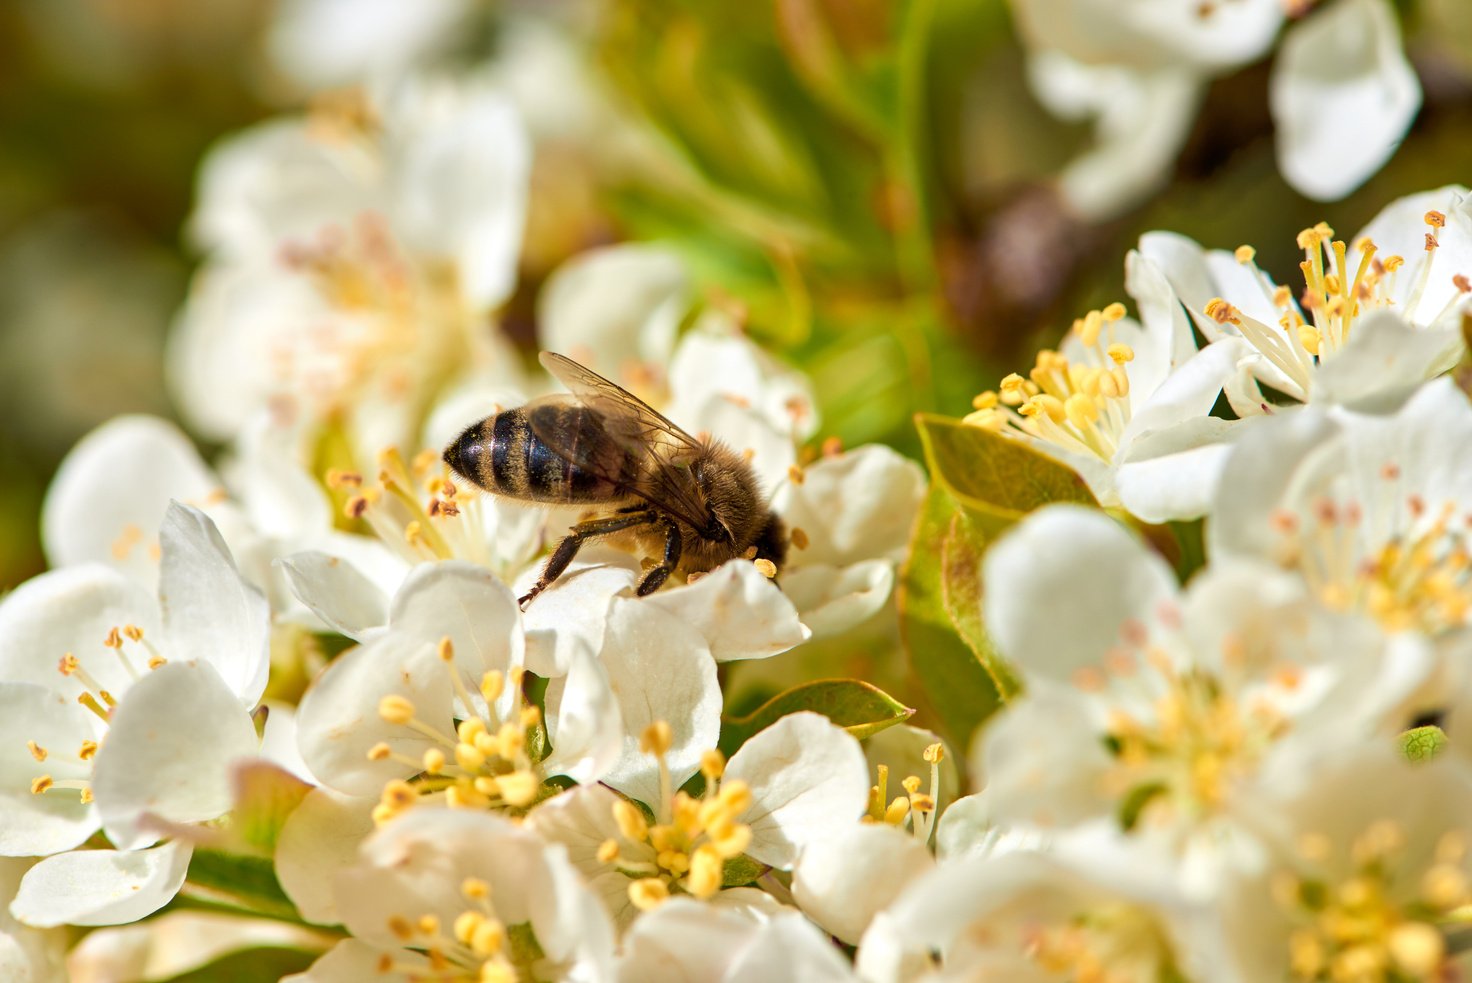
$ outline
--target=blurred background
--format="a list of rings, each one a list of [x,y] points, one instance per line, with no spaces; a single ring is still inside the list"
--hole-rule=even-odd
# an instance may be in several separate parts
[[[1259,263],[1283,283],[1296,274],[1295,232],[1322,219],[1348,234],[1398,195],[1472,179],[1472,5],[1463,0],[1423,0],[1396,5],[1425,101],[1399,153],[1345,201],[1313,203],[1288,188],[1274,161],[1267,58],[1212,79],[1166,185],[1105,219],[1083,220],[1059,198],[1055,175],[1093,139],[1088,124],[1060,122],[1042,108],[1027,83],[1026,53],[1005,0],[752,0],[609,0],[605,3],[426,1],[438,22],[418,34],[394,26],[404,0],[210,0],[12,0],[0,6],[0,590],[44,569],[37,519],[47,483],[69,446],[99,422],[123,412],[175,415],[163,369],[166,340],[199,258],[186,233],[200,161],[216,140],[264,118],[307,111],[353,84],[352,55],[384,48],[437,69],[473,65],[503,73],[535,136],[536,156],[519,284],[501,319],[516,344],[534,351],[536,291],[562,260],[592,245],[629,240],[666,242],[688,259],[706,303],[731,309],[756,336],[814,378],[827,435],[917,449],[910,418],[919,409],[963,415],[972,396],[1061,336],[1075,315],[1123,296],[1122,258],[1143,231],[1166,227],[1215,247],[1255,244]]]

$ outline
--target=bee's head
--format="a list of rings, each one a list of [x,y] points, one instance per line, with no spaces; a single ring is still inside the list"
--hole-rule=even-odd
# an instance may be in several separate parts
[[[766,511],[758,481],[749,463],[738,454],[723,445],[712,445],[709,456],[698,460],[692,464],[692,474],[704,496],[710,519],[701,535],[715,542],[727,542],[740,551],[752,544],[759,530],[762,517]]]

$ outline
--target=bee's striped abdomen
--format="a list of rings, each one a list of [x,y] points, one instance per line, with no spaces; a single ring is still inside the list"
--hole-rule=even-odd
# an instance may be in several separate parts
[[[550,402],[504,411],[467,430],[446,452],[445,458],[455,469],[494,493],[526,500],[556,504],[603,503],[621,497],[637,473],[638,461],[605,430],[603,418],[599,412],[572,402]]]

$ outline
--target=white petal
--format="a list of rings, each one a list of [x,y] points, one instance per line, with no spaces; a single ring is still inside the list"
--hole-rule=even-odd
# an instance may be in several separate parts
[[[792,893],[805,913],[843,942],[857,944],[875,914],[890,904],[907,883],[934,866],[926,846],[912,834],[887,824],[855,824],[831,836],[815,840],[803,850],[793,871]]]
[[[867,801],[869,784],[867,764],[857,740],[819,714],[804,712],[788,715],[748,740],[732,757],[725,772],[726,780],[743,780],[750,786],[754,801],[740,821],[751,826],[753,837],[747,852],[751,857],[785,870],[791,868],[802,848],[850,826],[862,815]]]
[[[1089,65],[1072,61],[1055,50],[1036,52],[1027,65],[1032,88],[1042,96],[1061,77],[1074,77],[1069,86],[1088,93],[1087,115],[1094,117],[1095,146],[1069,164],[1060,177],[1060,190],[1066,202],[1083,217],[1092,221],[1111,217],[1144,199],[1166,180],[1189,130],[1204,87],[1202,76],[1195,69],[1171,67],[1145,71],[1114,65]]]
[[[75,700],[86,689],[76,676],[64,676],[58,672],[58,660],[70,651],[96,683],[115,697],[121,697],[133,680],[116,652],[103,646],[112,629],[133,625],[143,630],[144,641],[152,642],[162,635],[156,601],[147,590],[122,573],[95,563],[53,570],[26,581],[0,601],[0,679],[31,682]],[[148,653],[135,644],[125,640],[125,652],[140,671]]]
[[[523,614],[526,637],[527,670],[548,677],[566,674],[575,652],[585,648],[595,652],[602,648],[609,606],[616,595],[632,595],[639,575],[632,568],[615,564],[597,564],[579,569],[571,568],[531,602]],[[528,572],[515,588],[519,594],[525,593],[540,575],[540,567]]]
[[[1245,342],[1235,338],[1224,338],[1207,346],[1189,358],[1171,372],[1154,391],[1142,397],[1133,410],[1130,421],[1121,438],[1121,444],[1126,444],[1149,432],[1162,430],[1189,420],[1197,420],[1209,415],[1224,385],[1234,372],[1239,361],[1251,352]]]
[[[372,629],[384,627],[388,622],[389,598],[375,583],[342,557],[321,552],[311,551],[291,555],[278,562],[295,596],[320,617],[329,628],[356,640],[363,640]]]
[[[678,324],[689,304],[689,280],[682,260],[673,252],[659,245],[625,244],[582,252],[558,268],[544,286],[537,305],[541,347],[562,354],[635,391],[648,385],[648,370],[667,366]]]
[[[193,849],[186,843],[174,841],[152,849],[138,851],[78,850],[42,860],[27,873],[10,908],[12,915],[28,925],[44,927],[66,924],[82,926],[124,924],[138,920],[170,902],[185,879]]]
[[[804,469],[802,484],[785,483],[772,502],[791,530],[801,528],[806,534],[810,545],[804,550],[790,549],[788,560],[795,567],[817,564],[843,566],[880,556],[898,561],[905,556],[911,529],[925,491],[925,473],[913,462],[883,445],[867,445],[838,456],[824,458]]]
[[[821,983],[846,983],[857,979],[846,960],[828,938],[803,917],[795,912],[781,914],[758,926],[749,944],[726,972],[729,980],[774,980],[784,978]]]
[[[601,844],[610,839],[620,840],[621,849],[634,850],[639,848],[622,839],[614,814],[614,806],[621,798],[603,785],[591,784],[576,787],[545,801],[534,809],[528,818],[528,824],[549,841],[565,847],[567,857],[618,924],[627,926],[639,914],[630,901],[628,890],[631,879],[613,866],[598,859],[597,855]]]
[[[596,781],[612,767],[622,753],[624,726],[606,671],[588,648],[578,648],[571,653],[565,676],[550,683],[546,695],[546,721],[552,751],[540,764],[547,775],[566,775],[582,785]]]
[[[1421,105],[1421,86],[1403,51],[1396,14],[1385,0],[1341,0],[1302,20],[1286,33],[1270,79],[1270,106],[1277,129],[1278,166],[1295,190],[1317,200],[1338,200],[1358,187],[1391,157]]]
[[[1015,665],[1030,685],[1072,685],[1072,674],[1081,667],[1096,665],[1107,649],[1116,644],[1127,621],[1152,619],[1159,603],[1176,598],[1175,578],[1166,564],[1105,513],[1079,507],[1054,505],[1035,512],[989,549],[984,562],[985,621],[1001,652]],[[1066,605],[1067,617],[1058,617],[1061,605]]]
[[[717,744],[721,698],[714,663],[702,635],[658,608],[632,599],[615,599],[610,610],[606,635],[600,658],[619,706],[625,730],[623,752],[617,765],[602,779],[604,783],[646,803],[658,802],[659,780],[656,760],[638,749],[640,733],[658,719],[671,724],[674,742],[666,760],[676,787],[698,770],[701,753]]]
[[[112,843],[131,850],[152,843],[157,837],[139,828],[144,813],[183,823],[214,819],[231,808],[232,792],[228,764],[238,758],[256,754],[259,742],[249,714],[211,665],[203,662],[171,662],[143,676],[114,711],[107,737],[95,760],[94,792],[99,814]]]
[[[660,608],[700,632],[705,638],[717,662],[765,658],[785,651],[806,640],[812,634],[801,623],[791,600],[750,562],[739,558],[730,561],[691,584],[651,595],[642,601]]]
[[[1104,778],[1112,762],[1104,747],[1101,727],[1090,718],[1089,708],[1082,699],[1066,693],[1042,692],[1013,703],[980,731],[970,759],[974,787],[983,787],[993,814],[1002,825],[1022,823],[1051,828],[1078,822],[1104,814],[1113,804],[1104,790]]]
[[[151,590],[158,575],[157,545],[160,526],[171,499],[205,502],[220,490],[220,482],[181,431],[163,419],[141,416],[121,416],[101,426],[77,443],[61,464],[47,493],[42,516],[43,538],[50,563],[58,567],[93,561],[112,565]]]
[[[508,587],[482,566],[459,561],[446,561],[415,567],[392,602],[389,621],[394,634],[433,645],[446,638],[453,644],[455,665],[463,673],[472,692],[476,691],[486,671],[506,672],[524,663],[524,641],[519,605]],[[503,702],[512,695],[508,689]]]
[[[1139,241],[1139,252],[1154,263],[1167,279],[1197,328],[1209,342],[1223,337],[1221,326],[1204,314],[1205,307],[1214,298],[1222,295],[1206,250],[1191,238],[1173,232],[1151,231],[1142,235]]]
[[[280,832],[274,858],[275,868],[283,889],[305,919],[312,923],[329,925],[341,923],[333,888],[333,874],[356,861],[360,844],[374,828],[372,811],[379,801],[374,797],[352,797],[324,788],[314,788],[287,818]]]
[[[451,724],[451,679],[432,642],[407,640],[393,632],[343,654],[330,663],[304,695],[298,710],[298,739],[302,756],[313,773],[325,784],[352,795],[377,796],[386,781],[418,772],[417,764],[402,764],[391,759],[368,761],[368,751],[380,742],[386,742],[394,752],[417,761],[438,742],[402,727],[385,723],[378,714],[379,702],[387,695],[405,696],[415,707],[417,717],[448,735]]]
[[[685,898],[675,897],[639,918],[624,938],[618,973],[619,983],[652,983],[656,981],[699,981],[723,979],[754,936],[757,925],[742,915]]]
[[[346,88],[377,76],[398,74],[415,62],[441,50],[470,27],[466,23],[474,8],[467,0],[422,0],[409,5],[393,0],[290,0],[279,5],[270,21],[268,49],[273,62],[292,78],[314,89]]]
[[[1133,346],[1135,359],[1127,365],[1132,393],[1138,391],[1143,399],[1155,391],[1175,367],[1197,352],[1197,345],[1191,330],[1191,323],[1164,272],[1155,261],[1137,250],[1129,250],[1125,263],[1125,288],[1136,303],[1142,325],[1141,341]]]
[[[265,598],[239,577],[229,550],[212,521],[199,510],[173,503],[165,517],[160,531],[162,554],[159,582],[159,599],[169,657],[209,662],[244,707],[253,708],[264,690],[269,668],[270,614]]]
[[[811,387],[805,376],[780,362],[746,337],[729,315],[712,307],[702,314],[693,328],[684,335],[670,362],[671,418],[680,423],[715,397],[727,403],[748,407],[766,420],[777,433],[804,439],[816,432],[818,421]],[[725,437],[724,431],[712,430],[719,436]],[[729,440],[739,450],[744,445]]]
[[[56,780],[89,781],[92,765],[78,756],[82,740],[97,737],[94,717],[73,701],[39,685],[0,681],[0,791],[0,856],[41,856],[70,849],[85,841],[99,826],[94,806],[82,802],[78,791],[57,789],[37,796],[30,791],[31,780],[44,774]],[[47,752],[45,762],[37,762],[28,749],[27,741],[33,741]]]
[[[818,638],[831,637],[854,627],[883,609],[891,594],[895,578],[895,564],[887,559],[871,559],[840,568],[824,564],[806,566],[781,576],[782,590],[798,608],[802,622]]]
[[[525,217],[530,150],[528,138],[513,105],[494,87],[481,82],[461,85],[417,80],[397,91],[383,108],[393,170],[391,216],[406,245],[427,258],[453,262],[464,298],[478,311],[500,305],[514,286]]]
[[[1453,365],[1464,348],[1460,330],[1455,327],[1413,327],[1391,310],[1373,311],[1357,322],[1345,348],[1320,364],[1314,380],[1314,400],[1343,404],[1369,411],[1393,410],[1411,391]]]
[[[299,455],[299,434],[292,428],[282,425],[268,409],[256,415],[236,438],[233,455],[224,466],[231,490],[240,501],[253,529],[262,535],[278,540],[299,541],[309,536],[324,533],[333,526],[332,503],[322,485],[303,464]]]
[[[1258,57],[1270,47],[1284,16],[1284,6],[1277,0],[1246,0],[1205,8],[1172,3],[1133,2],[1121,3],[1111,0],[1021,0],[1013,5],[1022,33],[1031,45],[1056,47],[1087,63],[1126,63],[1137,66],[1181,65],[1208,70],[1230,69]]]
[[[1127,460],[1117,468],[1116,483],[1122,504],[1135,517],[1151,523],[1195,519],[1205,514],[1209,509],[1230,450],[1229,441],[1236,433],[1236,422],[1204,416],[1149,435],[1136,441]]]

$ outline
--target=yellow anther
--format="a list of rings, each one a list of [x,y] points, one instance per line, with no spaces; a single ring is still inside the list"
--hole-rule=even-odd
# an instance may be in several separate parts
[[[730,780],[723,783],[718,798],[732,816],[738,815],[746,811],[751,806],[753,799],[750,788],[747,783],[741,780]]]
[[[657,878],[645,878],[630,882],[628,890],[630,901],[637,908],[642,911],[648,911],[657,907],[669,898],[669,890],[664,881]]]
[[[1122,343],[1114,343],[1109,346],[1107,350],[1108,357],[1116,364],[1121,365],[1133,361],[1135,357],[1135,353],[1129,345]]]
[[[438,918],[430,913],[420,916],[417,922],[417,926],[420,933],[427,936],[434,936],[438,934],[440,924]]]
[[[1395,272],[1404,265],[1405,261],[1404,257],[1398,254],[1393,254],[1383,259],[1383,264],[1387,272],[1391,273]]]
[[[489,703],[494,703],[504,690],[506,680],[504,674],[498,670],[489,670],[483,675],[480,685],[480,691],[483,698]]]
[[[793,527],[790,534],[790,538],[793,546],[799,550],[805,550],[810,546],[810,541],[807,533],[800,527]]]
[[[1090,311],[1085,317],[1075,322],[1073,328],[1085,348],[1093,348],[1103,330],[1104,321],[1099,311]],[[1057,352],[1046,350],[1039,353],[1036,370],[1049,371],[1066,367],[1066,360],[1059,364],[1061,358]]]
[[[1076,427],[1082,429],[1086,428],[1099,418],[1101,412],[1097,403],[1090,397],[1082,393],[1074,393],[1068,397],[1064,404],[1066,414],[1069,421]]]
[[[1299,340],[1305,350],[1310,354],[1317,355],[1320,349],[1321,337],[1319,331],[1310,325],[1305,324],[1298,327],[1298,334]]]
[[[897,826],[901,824],[910,811],[910,799],[906,796],[900,796],[894,798],[885,810],[884,817],[884,822],[890,825]]]
[[[1425,213],[1424,220],[1426,224],[1435,228],[1443,228],[1446,224],[1446,217],[1444,213],[1436,210],[1431,210]]]
[[[1103,309],[1101,313],[1102,318],[1107,322],[1116,322],[1124,318],[1126,314],[1126,308],[1121,302],[1112,302]]]
[[[726,823],[707,831],[711,844],[723,857],[730,858],[742,855],[750,844],[753,835],[749,826],[743,823]]]
[[[769,579],[775,578],[777,571],[775,564],[771,560],[764,558],[759,558],[753,561],[755,568],[765,577]]]
[[[464,770],[474,772],[484,767],[487,761],[487,755],[477,748],[474,743],[468,743],[463,741],[456,744],[454,753],[457,764]]]
[[[123,627],[123,632],[126,638],[134,642],[141,642],[144,636],[143,628],[130,624]]]
[[[92,788],[89,786],[84,788],[80,792],[79,801],[83,804],[89,804],[94,801]]]
[[[1304,229],[1297,234],[1296,241],[1298,246],[1303,249],[1307,250],[1316,247],[1320,241],[1319,235],[1316,229]]]
[[[1438,863],[1429,868],[1422,877],[1420,888],[1422,896],[1429,904],[1444,910],[1459,907],[1469,902],[1469,889],[1468,878],[1461,868],[1449,863]]]
[[[454,646],[450,636],[445,636],[440,639],[437,648],[437,652],[440,659],[445,662],[452,662],[454,658]]]
[[[996,408],[999,402],[999,397],[996,391],[985,391],[974,397],[972,401],[972,406],[974,410],[983,410]]]
[[[390,724],[405,725],[414,720],[415,708],[412,702],[404,696],[397,694],[389,694],[379,699],[378,712],[381,719]]]
[[[639,808],[629,801],[620,799],[613,805],[613,814],[621,834],[627,839],[634,842],[643,842],[648,838],[649,832],[648,824]]]
[[[1235,249],[1234,256],[1237,262],[1244,265],[1251,262],[1255,259],[1255,249],[1249,245],[1241,245]]]
[[[795,485],[800,485],[804,483],[805,477],[803,470],[796,465],[790,465],[788,471],[788,480]]]
[[[724,861],[721,855],[709,844],[698,847],[691,859],[688,880],[688,890],[698,898],[708,899],[719,891],[722,883]]]
[[[476,927],[469,941],[470,947],[476,956],[483,959],[498,955],[504,946],[506,935],[504,927],[497,919],[483,919]]]
[[[390,746],[385,742],[379,742],[371,747],[366,754],[367,759],[371,761],[379,761],[386,760],[391,756],[392,752]]]
[[[62,675],[67,676],[75,674],[79,668],[79,662],[73,654],[68,652],[61,657],[58,662],[58,670]]]
[[[701,753],[700,770],[708,782],[713,782],[721,778],[726,764],[725,757],[718,750],[709,749]]]
[[[536,801],[541,784],[536,774],[528,770],[520,770],[501,776],[497,779],[501,796],[507,803],[516,808],[525,808]]]
[[[516,723],[507,721],[499,727],[496,737],[497,752],[501,758],[508,760],[515,758],[522,750],[525,744],[525,733],[523,728]]]
[[[937,742],[926,747],[923,752],[923,760],[931,764],[937,764],[944,760],[945,756],[944,744]]]
[[[456,940],[468,944],[476,931],[487,918],[480,912],[469,910],[458,915],[452,926],[453,935]]]
[[[49,775],[41,775],[34,778],[31,783],[30,788],[32,794],[42,794],[48,790],[53,786],[54,782],[53,778]]]
[[[422,764],[424,772],[431,775],[437,775],[442,772],[446,763],[445,753],[437,748],[430,748],[425,751],[422,757]]]
[[[387,920],[387,927],[390,933],[401,940],[407,942],[412,940],[415,934],[413,924],[408,918],[401,915],[392,915]]]
[[[1218,323],[1222,324],[1229,323],[1241,325],[1241,314],[1237,309],[1223,298],[1214,298],[1205,305],[1203,313]]]
[[[641,733],[639,743],[641,752],[659,757],[666,756],[673,745],[673,737],[672,730],[667,721],[657,720],[646,727]]]
[[[527,706],[522,708],[519,717],[520,723],[523,729],[535,728],[541,721],[541,709],[535,706]]]
[[[110,630],[103,643],[104,647],[115,649],[121,649],[122,645],[122,638],[121,633],[118,627],[114,626]]]
[[[325,482],[329,488],[336,490],[351,487],[358,487],[362,485],[363,479],[362,475],[357,472],[334,469],[327,470],[325,477]]]
[[[1015,406],[1024,402],[1028,395],[1025,389],[1025,381],[1022,376],[1012,373],[1003,378],[999,385],[999,399],[1004,403]]]
[[[388,806],[401,808],[411,806],[417,799],[417,792],[409,782],[402,780],[393,780],[386,783],[380,794],[381,803]]]
[[[149,658],[146,664],[148,669],[154,670],[167,663],[167,659],[156,655]]]
[[[597,849],[596,856],[600,863],[608,864],[612,864],[618,859],[620,851],[617,840],[611,838],[602,842]]]
[[[87,761],[93,760],[99,748],[98,742],[91,740],[83,740],[78,751],[78,756],[80,760]]]
[[[461,893],[469,900],[481,900],[490,896],[490,885],[481,878],[467,877],[461,882]]]
[[[1431,925],[1419,922],[1410,922],[1397,926],[1391,930],[1386,943],[1392,959],[1398,968],[1410,979],[1430,979],[1436,976],[1446,954],[1445,941],[1441,933]]]
[[[479,736],[486,735],[487,729],[485,722],[480,717],[470,717],[460,722],[456,729],[457,738],[462,742],[473,744]]]
[[[1278,286],[1273,290],[1272,300],[1275,307],[1282,309],[1288,308],[1291,302],[1292,296],[1291,290],[1286,286]]]
[[[48,756],[48,751],[33,740],[27,740],[27,747],[33,759],[39,762],[45,761]]]

